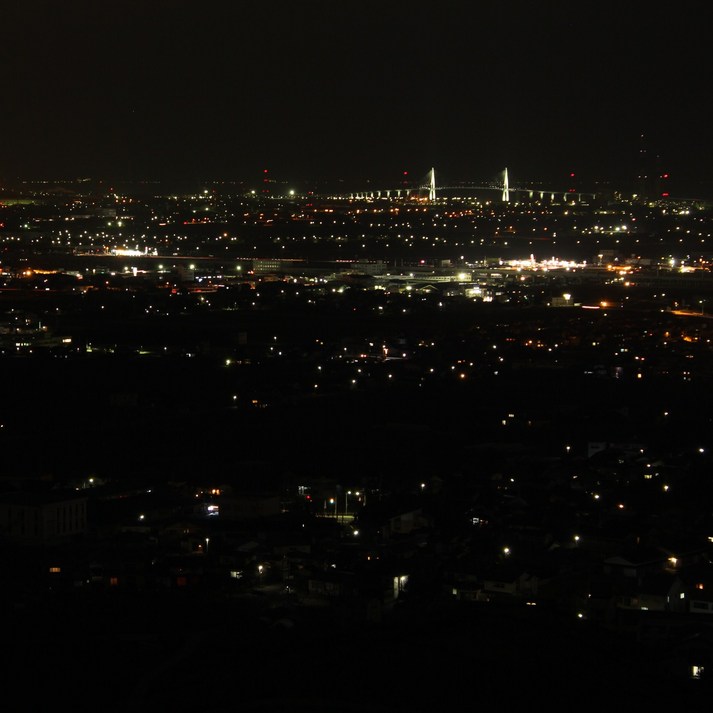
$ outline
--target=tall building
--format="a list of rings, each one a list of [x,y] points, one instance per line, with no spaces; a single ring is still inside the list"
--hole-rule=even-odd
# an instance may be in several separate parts
[[[8,541],[15,542],[48,543],[85,533],[87,529],[87,498],[73,492],[13,492],[0,494],[0,542]]]
[[[663,169],[661,157],[657,151],[651,149],[646,135],[642,133],[639,138],[639,144],[637,158],[636,175],[633,192],[641,199],[648,200],[669,196],[669,173]]]

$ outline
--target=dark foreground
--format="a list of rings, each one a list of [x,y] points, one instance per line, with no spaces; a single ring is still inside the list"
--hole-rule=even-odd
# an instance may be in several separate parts
[[[397,611],[379,624],[356,624],[328,609],[298,609],[271,613],[256,599],[217,603],[200,598],[122,600],[67,605],[59,602],[2,614],[5,650],[3,691],[12,711],[38,711],[56,707],[77,712],[92,711],[122,712],[159,711],[222,713],[236,711],[271,713],[319,711],[427,711],[473,708],[508,708],[517,704],[539,710],[562,704],[588,710],[634,706],[635,711],[666,702],[686,707],[708,694],[706,681],[671,682],[661,675],[648,648],[623,637],[591,628],[586,621],[561,622],[546,615],[526,615],[456,604]]]

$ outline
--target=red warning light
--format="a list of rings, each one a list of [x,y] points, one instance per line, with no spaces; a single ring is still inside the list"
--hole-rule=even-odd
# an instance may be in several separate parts
[[[669,197],[670,194],[668,192],[664,192],[660,195],[662,195],[662,197]]]
[[[570,173],[570,177],[572,178],[575,177],[575,173],[571,172],[573,173]]]
[[[666,179],[669,178],[669,174],[667,173],[666,173],[662,175],[662,178]]]

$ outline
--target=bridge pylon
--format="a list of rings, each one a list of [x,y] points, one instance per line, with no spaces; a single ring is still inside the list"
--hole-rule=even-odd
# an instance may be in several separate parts
[[[433,203],[436,199],[435,169],[431,168],[430,174],[429,191],[429,201]]]
[[[509,202],[509,193],[510,189],[509,188],[508,171],[507,166],[504,170],[504,176],[502,196],[502,202]]]

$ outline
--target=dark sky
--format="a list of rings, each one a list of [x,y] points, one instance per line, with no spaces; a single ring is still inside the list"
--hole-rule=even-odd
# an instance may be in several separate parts
[[[633,170],[641,132],[673,177],[696,181],[711,172],[713,118],[711,111],[713,52],[708,44],[713,15],[707,2],[654,4],[633,1],[491,2],[486,0],[378,1],[236,1],[91,0],[3,0],[0,9],[1,105],[0,178],[75,177],[241,179],[257,175],[265,166],[277,180],[357,178],[396,182],[403,169],[420,178],[432,166],[452,180],[491,178],[507,164],[512,178],[552,180],[575,170],[583,181],[627,178]]]

